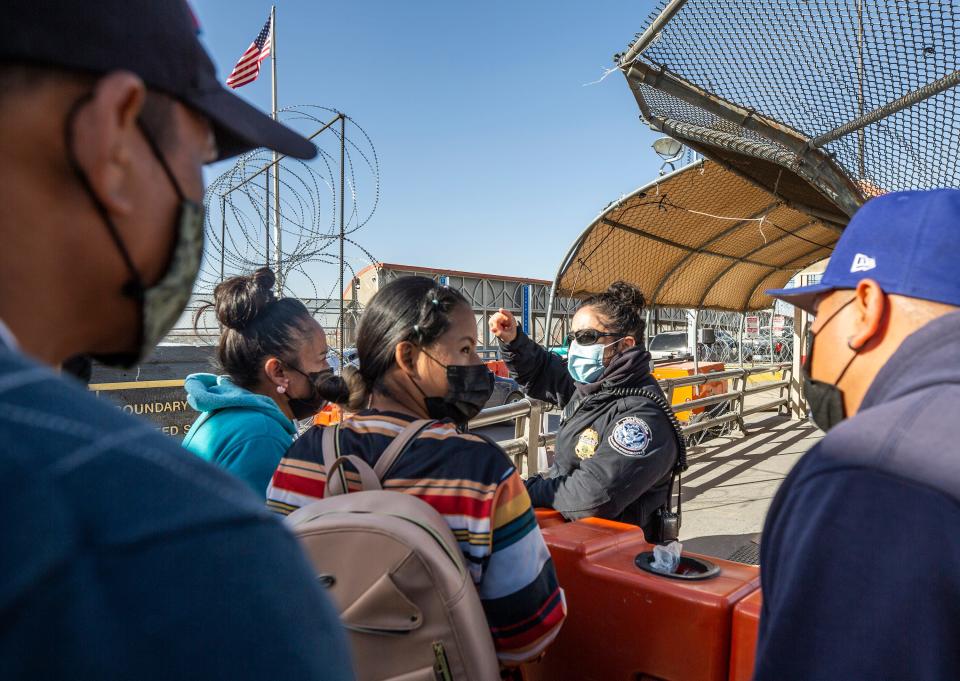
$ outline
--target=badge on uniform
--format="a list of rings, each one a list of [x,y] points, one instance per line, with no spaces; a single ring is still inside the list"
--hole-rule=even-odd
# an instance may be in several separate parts
[[[575,450],[576,455],[581,459],[586,459],[593,456],[600,441],[600,436],[598,432],[591,428],[582,432],[577,443]]]
[[[645,454],[652,439],[651,429],[645,421],[638,417],[633,416],[624,418],[617,422],[608,440],[609,444],[617,451],[628,457],[639,457]]]

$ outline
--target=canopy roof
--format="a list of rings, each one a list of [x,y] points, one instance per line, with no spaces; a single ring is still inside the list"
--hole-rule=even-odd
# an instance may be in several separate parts
[[[795,273],[829,256],[842,228],[787,206],[784,200],[715,162],[704,159],[650,183],[609,206],[586,229],[571,248],[557,276],[555,294],[580,297],[601,292],[616,280],[626,280],[642,288],[649,305],[739,311],[770,308],[773,301],[764,290],[784,286]]]

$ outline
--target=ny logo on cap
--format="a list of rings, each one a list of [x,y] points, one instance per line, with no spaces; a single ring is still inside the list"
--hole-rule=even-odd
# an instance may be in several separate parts
[[[859,253],[857,253],[854,258],[850,271],[852,273],[869,271],[876,268],[876,260],[872,257]]]

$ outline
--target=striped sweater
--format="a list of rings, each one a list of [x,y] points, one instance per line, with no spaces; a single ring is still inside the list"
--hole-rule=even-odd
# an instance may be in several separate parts
[[[393,467],[383,488],[415,495],[435,508],[445,519],[457,539],[484,608],[499,657],[502,663],[513,664],[537,657],[555,637],[567,613],[565,599],[523,483],[508,457],[495,445],[480,436],[461,433],[450,422],[437,422],[420,433]],[[280,463],[267,490],[267,505],[283,515],[322,498],[326,480],[321,449],[322,427],[313,427],[294,443]],[[413,419],[405,415],[367,410],[345,419],[340,432],[341,455],[354,454],[373,465],[395,436],[405,429]],[[351,489],[359,488],[355,475],[347,478]]]

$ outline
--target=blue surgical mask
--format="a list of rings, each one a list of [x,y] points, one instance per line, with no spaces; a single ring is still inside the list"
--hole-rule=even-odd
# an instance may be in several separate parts
[[[595,344],[587,346],[582,345],[575,341],[570,343],[567,359],[567,368],[572,378],[579,383],[592,383],[600,378],[604,370],[603,358],[605,349],[620,342],[619,340],[606,345]]]

